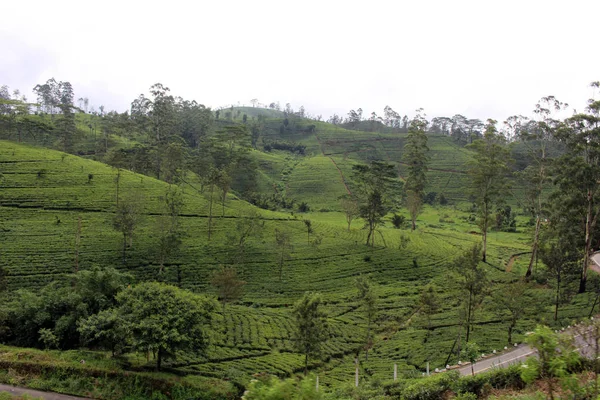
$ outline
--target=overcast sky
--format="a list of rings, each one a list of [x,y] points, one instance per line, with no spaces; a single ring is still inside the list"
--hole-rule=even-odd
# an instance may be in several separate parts
[[[201,1],[68,1],[28,0],[3,3],[0,27],[0,83],[19,89],[34,101],[32,87],[52,77],[73,83],[77,97],[88,97],[91,104],[125,112],[132,100],[158,81],[171,88],[172,93],[214,107],[232,104],[248,104],[253,97],[266,104],[271,102],[290,103],[295,110],[302,105],[313,115],[345,114],[351,109],[363,108],[365,114],[375,111],[381,115],[386,104],[402,114],[413,115],[416,108],[423,107],[429,117],[461,113],[472,118],[495,118],[501,121],[512,114],[529,114],[539,97],[553,95],[581,110],[593,93],[588,83],[600,79],[600,48],[597,41],[600,0],[443,1],[332,1],[328,0],[274,1],[255,0]]]

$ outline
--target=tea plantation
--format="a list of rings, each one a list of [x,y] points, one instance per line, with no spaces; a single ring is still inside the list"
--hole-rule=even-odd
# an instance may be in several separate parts
[[[389,221],[384,225],[373,249],[364,245],[367,233],[356,219],[349,232],[337,198],[355,189],[351,177],[352,164],[377,159],[393,162],[402,178],[407,172],[401,161],[404,135],[355,132],[316,122],[316,132],[292,137],[297,142],[306,145],[306,157],[279,151],[252,151],[259,166],[258,188],[265,193],[284,193],[292,199],[309,204],[309,212],[277,212],[260,209],[228,193],[222,215],[220,200],[214,206],[214,232],[208,240],[209,191],[200,192],[192,174],[182,186],[184,206],[181,216],[184,234],[181,250],[168,258],[161,273],[157,249],[159,220],[164,211],[164,199],[170,184],[73,155],[8,141],[0,141],[0,263],[6,272],[7,290],[38,289],[52,281],[66,281],[75,268],[76,252],[79,270],[109,265],[132,274],[136,280],[162,280],[199,293],[215,294],[210,282],[211,273],[221,265],[237,264],[241,277],[247,282],[242,300],[225,308],[215,328],[219,333],[205,358],[183,353],[166,365],[174,371],[246,384],[254,374],[264,372],[285,376],[303,371],[303,356],[293,350],[291,305],[308,290],[323,294],[331,330],[322,361],[311,361],[310,368],[318,372],[324,386],[352,382],[355,356],[363,344],[367,321],[356,295],[355,278],[363,274],[377,284],[378,312],[374,345],[367,359],[361,352],[361,379],[390,379],[395,362],[406,376],[420,375],[428,361],[432,368],[444,367],[461,328],[458,324],[459,295],[448,271],[457,255],[481,239],[469,213],[467,163],[470,151],[454,145],[449,137],[430,136],[429,190],[448,197],[450,206],[426,206],[417,223],[418,229],[412,233],[407,226],[395,230]],[[511,259],[512,255],[528,253],[531,234],[526,216],[518,216],[516,233],[490,232],[487,271],[495,291],[520,277],[527,266],[528,254]],[[506,346],[507,314],[484,309],[475,316],[474,340],[487,352]],[[118,196],[138,203],[143,217],[123,260],[122,235],[111,227]],[[238,263],[229,241],[239,221],[248,217],[257,212],[263,227],[261,233],[250,238],[243,263]],[[432,317],[429,331],[418,298],[427,284],[435,284],[441,308]],[[279,278],[278,253],[274,237],[275,228],[291,233],[293,247]],[[583,293],[560,311],[564,321],[588,314],[593,296]],[[540,314],[530,311],[520,323],[514,336],[517,341],[540,320],[551,321],[552,311],[549,307]],[[132,354],[126,356],[131,366],[146,366],[144,355]],[[314,232],[308,236],[304,222],[311,219]],[[540,285],[536,290],[544,297],[551,289]],[[272,134],[272,138],[286,139],[286,135]]]

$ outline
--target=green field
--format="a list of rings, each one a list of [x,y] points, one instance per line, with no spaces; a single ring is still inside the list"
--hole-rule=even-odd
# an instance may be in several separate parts
[[[201,293],[214,293],[209,282],[211,272],[219,266],[236,263],[226,237],[251,210],[258,211],[265,225],[261,236],[252,238],[244,263],[237,267],[247,283],[242,301],[226,308],[219,336],[206,357],[197,358],[183,353],[168,365],[174,369],[190,374],[230,379],[246,384],[254,373],[267,372],[285,376],[302,371],[303,357],[294,351],[290,307],[306,290],[323,293],[331,327],[331,339],[326,343],[324,361],[311,361],[311,367],[318,371],[325,386],[352,381],[355,355],[366,329],[366,319],[355,298],[354,278],[367,274],[376,285],[379,298],[376,341],[367,361],[360,361],[364,379],[389,379],[394,362],[405,375],[420,374],[429,360],[432,368],[443,367],[460,329],[457,323],[458,298],[447,269],[461,251],[480,240],[476,226],[468,222],[466,161],[470,152],[452,144],[448,137],[431,136],[430,190],[448,195],[450,207],[426,206],[415,232],[393,228],[389,221],[376,238],[376,248],[365,247],[366,234],[361,221],[355,221],[348,232],[336,198],[352,190],[351,167],[356,162],[379,158],[395,162],[402,177],[402,136],[319,129],[316,134],[298,138],[310,148],[316,142],[321,150],[305,157],[282,152],[254,152],[259,164],[261,190],[284,192],[287,196],[310,205],[311,213],[273,212],[258,209],[229,193],[222,218],[220,205],[216,206],[213,239],[208,241],[208,192],[200,193],[189,185],[181,185],[184,194],[183,229],[186,233],[180,252],[169,259],[161,275],[156,251],[158,219],[162,212],[161,199],[169,188],[167,183],[64,153],[8,141],[0,141],[0,242],[2,266],[6,269],[9,291],[20,288],[37,289],[52,281],[65,281],[74,268],[75,240],[79,218],[82,226],[78,268],[85,269],[95,266],[113,266],[132,273],[137,280],[162,280]],[[520,256],[507,273],[507,265],[512,255],[529,251],[530,234],[525,217],[519,217],[517,233],[490,232],[487,273],[498,288],[523,274],[528,255]],[[144,216],[123,264],[121,251],[123,238],[110,225],[116,205],[118,173],[120,197],[131,196],[141,204]],[[484,310],[477,313],[474,338],[487,352],[506,345],[506,316]],[[429,282],[438,285],[442,307],[432,318],[432,329],[426,341],[426,321],[419,311],[419,293]],[[294,249],[279,278],[274,235],[275,228],[290,231]],[[586,314],[591,304],[587,294],[578,296],[560,312],[565,321]],[[550,321],[551,309],[544,314],[528,316],[517,328],[516,341],[539,320]],[[315,234],[323,238],[319,246],[309,243],[302,219],[311,219]],[[131,362],[145,364],[145,360],[131,354]]]

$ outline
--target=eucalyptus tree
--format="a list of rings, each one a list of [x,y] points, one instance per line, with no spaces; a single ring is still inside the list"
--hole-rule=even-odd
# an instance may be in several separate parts
[[[379,161],[373,161],[368,165],[359,164],[353,166],[353,177],[358,190],[356,190],[359,200],[359,216],[364,219],[368,232],[366,244],[370,246],[374,246],[375,240],[375,233],[378,227],[383,224],[383,217],[390,211],[390,205],[394,187],[394,178],[397,178],[394,165]]]
[[[426,175],[428,158],[427,153],[429,149],[427,145],[428,140],[425,131],[427,124],[425,116],[421,114],[423,110],[419,109],[415,117],[411,122],[408,131],[407,141],[404,147],[403,159],[408,165],[408,173],[404,187],[407,201],[407,207],[411,216],[412,226],[413,232],[416,228],[416,218],[421,212],[427,179]]]
[[[555,212],[554,225],[559,231],[567,233],[572,232],[572,246],[579,248],[582,254],[582,261],[579,292],[583,293],[586,287],[587,275],[593,243],[600,237],[597,227],[598,218],[600,214],[600,100],[590,99],[584,113],[578,113],[566,119],[556,135],[566,147],[566,153],[557,160],[555,183],[558,189],[552,196],[552,202],[558,213]],[[591,85],[596,88],[600,88],[600,82],[595,82]]]
[[[491,221],[492,212],[503,199],[505,193],[510,155],[504,137],[497,132],[495,120],[488,119],[483,139],[478,139],[467,147],[474,151],[473,158],[470,162],[468,171],[471,178],[472,193],[478,207],[479,219],[478,224],[482,233],[482,260],[486,262],[487,244],[487,235]]]
[[[536,117],[533,121],[521,116],[512,116],[505,121],[505,125],[511,137],[522,141],[527,146],[530,163],[519,175],[526,188],[525,203],[535,219],[535,223],[532,246],[532,251],[525,278],[529,280],[533,270],[533,266],[538,256],[540,234],[544,211],[544,200],[543,191],[544,187],[549,181],[549,174],[552,161],[549,147],[561,125],[561,121],[555,118],[555,114],[565,109],[568,105],[559,101],[553,95],[541,99],[536,105],[534,112]]]
[[[329,330],[326,313],[322,309],[323,300],[320,294],[306,292],[302,298],[295,303],[293,310],[293,314],[295,318],[295,327],[294,336],[296,349],[304,355],[304,374],[306,375],[308,371],[308,364],[309,358],[317,358],[321,357],[323,345],[329,337]]]

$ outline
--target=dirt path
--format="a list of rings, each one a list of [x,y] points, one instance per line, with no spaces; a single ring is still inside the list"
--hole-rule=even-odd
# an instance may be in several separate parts
[[[78,397],[62,394],[49,392],[45,392],[24,388],[17,387],[9,385],[0,384],[0,393],[9,393],[16,396],[28,395],[35,398],[41,398],[45,400],[84,400],[88,398]]]

